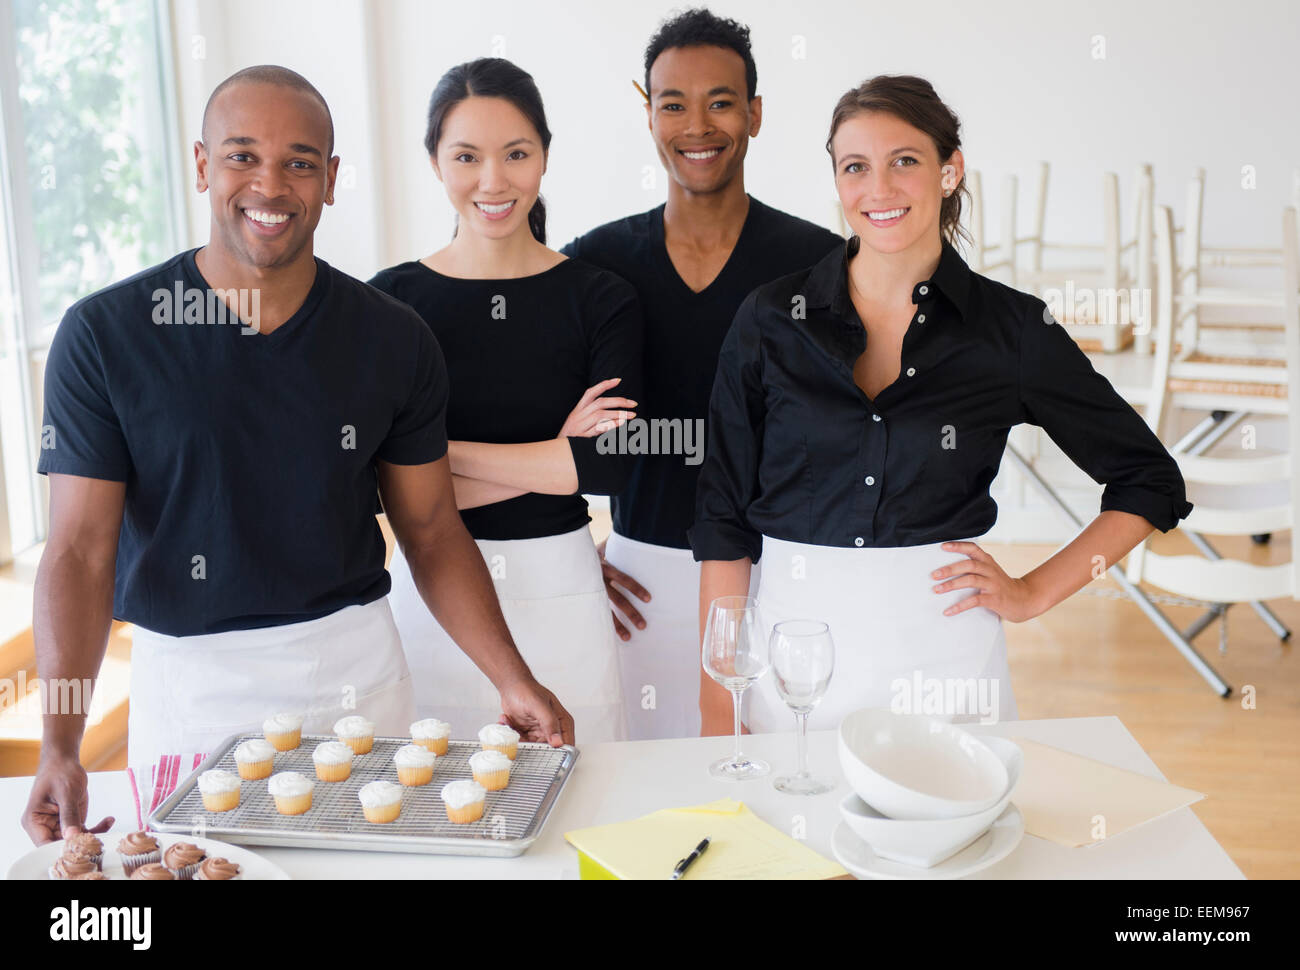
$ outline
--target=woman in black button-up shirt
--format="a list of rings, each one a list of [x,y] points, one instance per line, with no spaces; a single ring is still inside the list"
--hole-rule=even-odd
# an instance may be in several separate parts
[[[1018,622],[1040,614],[1087,584],[1099,564],[1115,564],[1155,527],[1166,532],[1191,511],[1177,465],[1137,413],[1101,377],[1039,299],[972,272],[954,248],[964,187],[957,119],[921,78],[881,76],[844,95],[836,109],[828,142],[843,210],[855,236],[810,269],[761,286],[744,300],[723,346],[711,401],[708,449],[697,492],[697,515],[690,542],[702,562],[701,613],[716,596],[746,593],[751,561],[765,563],[758,597],[768,623],[800,617],[828,620],[837,648],[836,673],[812,724],[832,728],[849,710],[874,706],[967,719],[1015,718],[1000,618]],[[1024,577],[1012,578],[973,540],[993,527],[998,509],[989,494],[1011,428],[1020,423],[1039,424],[1073,461],[1104,486],[1100,514],[1074,541]],[[748,723],[755,731],[782,728],[789,718],[768,678],[757,686]],[[724,690],[702,676],[704,735],[731,730],[731,703]]]

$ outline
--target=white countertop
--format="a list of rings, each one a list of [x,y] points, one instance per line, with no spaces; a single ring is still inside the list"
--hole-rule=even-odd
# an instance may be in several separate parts
[[[830,841],[839,819],[838,804],[848,790],[839,771],[833,730],[809,733],[810,770],[840,782],[835,791],[815,797],[794,797],[774,790],[770,777],[742,783],[712,780],[706,766],[731,753],[731,737],[584,745],[574,770],[540,837],[522,857],[503,859],[310,849],[252,848],[296,878],[577,879],[577,853],[564,839],[565,831],[634,818],[662,808],[693,805],[731,796],[745,802],[758,816],[787,833],[800,826],[810,847],[831,859]],[[1010,856],[971,878],[1069,878],[1240,879],[1244,876],[1189,807],[1089,847],[1069,849],[1027,834]],[[973,732],[1031,739],[1154,778],[1165,778],[1116,716],[1009,722],[992,726],[962,725]],[[117,819],[107,844],[135,828],[134,805],[125,772],[98,772],[89,774],[89,819],[94,822],[110,814]],[[30,792],[31,778],[0,778],[0,873],[33,847],[18,823]],[[790,733],[745,736],[743,750],[770,763],[776,776],[794,769],[795,747],[792,717]]]

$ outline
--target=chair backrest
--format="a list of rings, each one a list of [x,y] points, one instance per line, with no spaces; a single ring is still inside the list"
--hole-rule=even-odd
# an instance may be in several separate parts
[[[1201,277],[1200,270],[1202,242],[1202,228],[1205,170],[1197,169],[1189,181],[1186,198],[1179,268],[1178,288],[1180,309],[1177,325],[1185,349],[1195,347],[1199,337],[1199,308],[1197,300]]]
[[[985,231],[985,197],[983,191],[981,174],[977,171],[967,170],[966,183],[972,202],[967,224],[972,240],[969,264],[973,270],[982,274],[998,273],[1012,286],[1016,286],[1016,208],[1017,180],[1014,174],[1007,175],[1003,181],[1002,218],[1000,230],[1000,241],[996,247],[989,248]]]
[[[1154,314],[1152,310],[1154,299],[1154,183],[1152,165],[1142,164],[1135,174],[1133,211],[1134,235],[1130,276],[1140,302],[1137,308],[1131,308],[1130,317],[1135,326],[1134,333],[1135,353],[1150,354],[1153,344]]]
[[[981,174],[977,171],[967,171],[965,179],[971,198],[971,206],[968,215],[967,228],[972,240],[970,265],[976,272],[983,273],[985,264],[984,203]]]
[[[1190,492],[1201,485],[1209,498],[1194,497],[1195,508],[1182,527],[1201,534],[1242,536],[1291,530],[1291,562],[1267,567],[1230,559],[1214,561],[1199,555],[1169,556],[1150,552],[1145,539],[1130,555],[1129,576],[1135,580],[1144,579],[1177,594],[1213,602],[1237,602],[1297,595],[1295,563],[1300,563],[1300,529],[1295,527],[1295,510],[1300,507],[1300,475],[1295,474],[1295,462],[1300,456],[1300,421],[1288,414],[1285,454],[1256,457],[1214,457],[1186,454],[1175,454]],[[1172,213],[1163,205],[1154,212],[1158,327],[1155,348],[1153,385],[1145,418],[1160,439],[1167,440],[1173,403],[1168,384],[1180,365],[1174,358],[1173,283],[1177,277]],[[1282,214],[1282,293],[1287,402],[1300,401],[1300,239],[1295,208],[1286,208]],[[1220,505],[1218,499],[1230,496],[1234,501]]]
[[[1036,273],[1043,269],[1043,253],[1045,246],[1045,220],[1050,170],[1049,162],[1039,161],[1037,169],[1037,184],[1035,202],[1032,218],[1032,233],[1024,241],[1029,243],[1029,269]]]
[[[1003,202],[1001,230],[1002,240],[999,249],[999,259],[996,265],[1004,271],[1007,283],[1014,288],[1017,284],[1017,211],[1018,179],[1013,173],[1004,176],[1002,204]]]

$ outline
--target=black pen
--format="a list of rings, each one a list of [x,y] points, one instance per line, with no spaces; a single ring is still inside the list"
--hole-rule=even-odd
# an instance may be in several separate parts
[[[680,879],[691,864],[703,853],[710,843],[710,838],[706,837],[699,844],[688,856],[680,861],[675,868],[671,877],[674,880]]]

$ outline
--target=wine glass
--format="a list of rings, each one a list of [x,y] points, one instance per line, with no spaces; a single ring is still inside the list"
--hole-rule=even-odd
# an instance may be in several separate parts
[[[702,660],[705,671],[719,684],[731,691],[734,704],[735,745],[732,757],[712,764],[709,770],[713,777],[734,780],[743,780],[767,775],[771,768],[760,760],[746,758],[741,751],[741,702],[745,690],[769,669],[767,639],[756,599],[748,596],[724,596],[713,600],[709,605],[702,649]]]
[[[779,777],[772,782],[778,790],[796,795],[813,795],[831,791],[835,784],[812,776],[807,769],[807,719],[826,691],[834,668],[834,646],[828,626],[825,622],[809,620],[790,620],[775,624],[771,635],[770,655],[777,691],[796,716],[798,767],[795,774]]]

